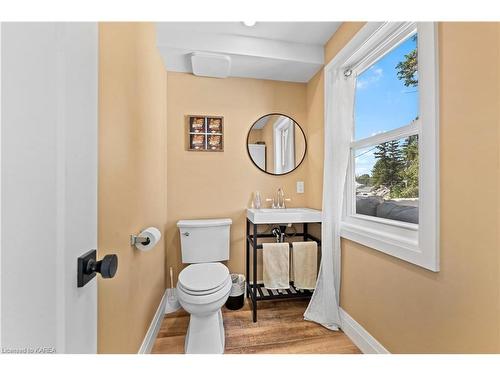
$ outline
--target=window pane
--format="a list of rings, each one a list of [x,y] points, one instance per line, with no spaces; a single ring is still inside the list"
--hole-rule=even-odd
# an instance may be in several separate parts
[[[357,77],[355,104],[355,131],[354,138],[357,140],[398,128],[409,124],[419,116],[419,104],[417,54],[417,33],[405,40]]]
[[[355,165],[356,213],[376,217],[418,224],[419,178],[418,136],[414,135],[409,137],[380,144],[376,146],[355,150]]]

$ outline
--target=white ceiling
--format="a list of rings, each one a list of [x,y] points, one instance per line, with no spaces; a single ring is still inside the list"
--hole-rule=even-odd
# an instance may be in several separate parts
[[[191,60],[191,52],[204,52],[228,55],[231,59],[231,71],[230,76],[298,82],[308,82],[317,71],[322,67],[324,58],[323,46],[339,26],[341,22],[258,22],[254,27],[247,27],[241,22],[162,22],[157,24],[157,44],[165,63],[167,70],[172,71],[192,73]]]

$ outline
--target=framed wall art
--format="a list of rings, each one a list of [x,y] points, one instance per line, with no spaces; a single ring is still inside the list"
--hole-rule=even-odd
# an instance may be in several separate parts
[[[187,115],[187,129],[188,133],[187,138],[188,142],[187,151],[208,151],[219,152],[224,150],[223,145],[224,145],[223,141],[224,120],[222,116]]]

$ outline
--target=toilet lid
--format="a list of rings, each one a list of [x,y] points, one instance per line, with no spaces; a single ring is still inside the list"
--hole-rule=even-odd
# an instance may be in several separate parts
[[[198,264],[191,264],[179,273],[179,281],[184,288],[194,291],[205,291],[212,290],[222,285],[227,280],[229,273],[229,271],[227,267],[221,263],[202,263]]]

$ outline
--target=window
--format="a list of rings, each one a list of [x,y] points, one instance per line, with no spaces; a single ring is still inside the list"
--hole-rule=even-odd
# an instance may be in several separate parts
[[[354,140],[351,145],[353,172],[355,191],[355,203],[350,214],[367,215],[372,217],[418,224],[418,161],[419,100],[418,95],[418,63],[417,34],[410,30],[410,34],[392,49],[356,75],[353,136]]]
[[[418,177],[418,134],[413,134],[406,137],[388,140],[382,142],[378,141],[373,145],[361,148],[352,147],[354,180],[355,192],[355,203],[352,214],[364,215],[409,223],[418,224],[418,204],[419,200],[418,189],[419,182]],[[418,132],[417,127],[411,127],[412,132]]]
[[[353,121],[351,126],[350,157],[346,180],[341,236],[434,271],[439,271],[438,246],[438,140],[436,42],[436,35],[434,23],[368,23],[327,67],[327,72],[336,70],[355,80]],[[326,80],[328,98],[329,84]]]

